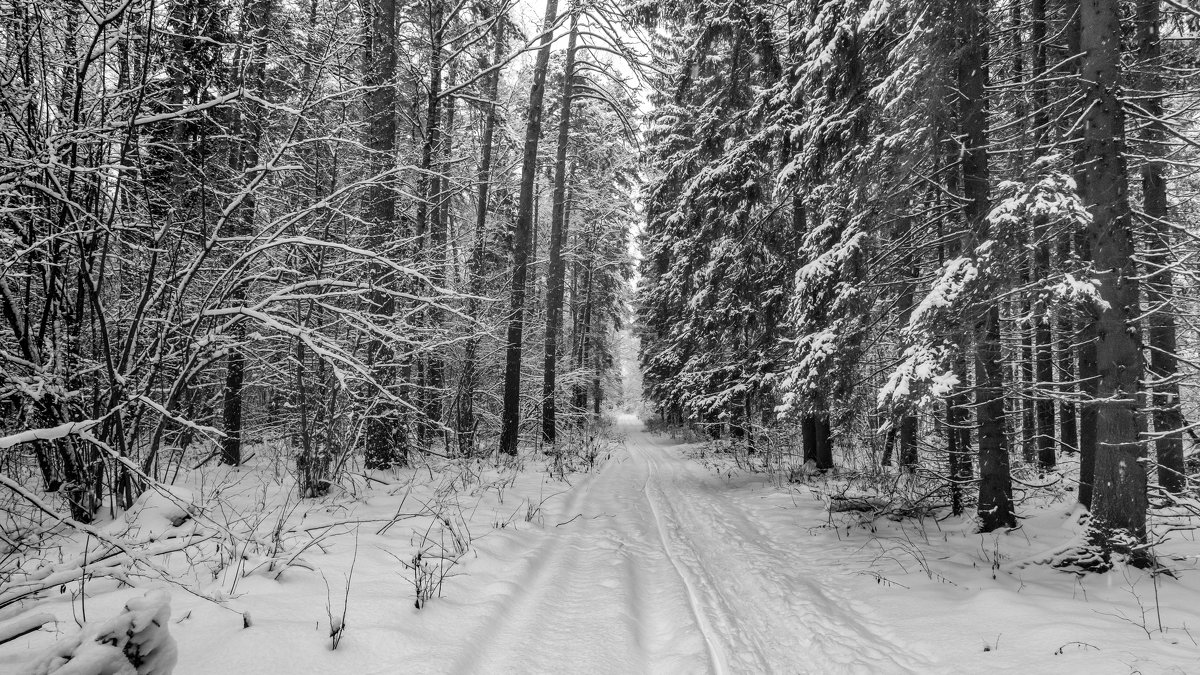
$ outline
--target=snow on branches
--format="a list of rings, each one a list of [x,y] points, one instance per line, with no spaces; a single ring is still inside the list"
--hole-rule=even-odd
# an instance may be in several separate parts
[[[176,664],[178,653],[174,638],[169,634],[170,597],[165,591],[148,591],[144,597],[131,599],[120,614],[106,621],[88,624],[77,634],[59,641],[30,666],[33,675],[49,675],[71,673],[79,675],[170,675]]]
[[[1053,169],[1043,172],[1031,182],[1013,181],[1003,181],[997,187],[997,204],[987,216],[992,230],[1019,234],[1030,226],[1055,225],[1073,228],[1085,228],[1091,218],[1078,193],[1077,185],[1071,177]],[[1045,169],[1047,165],[1055,161],[1056,157],[1045,157],[1034,163],[1034,169]]]
[[[851,366],[860,347],[863,317],[860,278],[868,236],[860,218],[849,216],[847,208],[831,208],[818,226],[814,227],[805,239],[803,249],[807,262],[797,271],[789,315],[795,334],[792,366],[784,373],[782,402],[777,411],[786,414],[795,412],[803,406],[822,405],[848,391],[851,385]]]
[[[998,186],[996,205],[988,214],[987,231],[989,238],[979,243],[969,254],[946,260],[938,276],[916,306],[902,332],[902,356],[876,397],[882,411],[898,412],[925,407],[950,394],[959,379],[949,370],[956,350],[962,347],[952,338],[956,331],[966,330],[970,310],[1013,289],[1019,281],[1010,262],[1021,247],[1029,245],[1030,235],[1043,238],[1068,236],[1088,225],[1090,217],[1078,194],[1073,178],[1051,168],[1057,158],[1048,156],[1034,163],[1033,168],[1041,172],[1031,181],[1004,181]],[[1045,305],[1100,306],[1097,284],[1065,270],[1061,279],[1034,280],[1032,289]]]

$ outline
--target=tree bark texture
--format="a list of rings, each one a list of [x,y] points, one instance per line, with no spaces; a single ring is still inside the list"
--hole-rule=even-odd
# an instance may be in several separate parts
[[[1083,54],[1080,83],[1086,112],[1081,156],[1085,182],[1083,196],[1093,218],[1086,237],[1092,249],[1101,302],[1094,321],[1096,335],[1097,399],[1087,407],[1094,409],[1095,442],[1092,506],[1093,526],[1102,534],[1120,532],[1144,542],[1147,501],[1143,447],[1138,438],[1138,397],[1144,367],[1136,318],[1140,315],[1139,290],[1133,257],[1134,243],[1128,197],[1128,177],[1124,155],[1125,123],[1121,92],[1121,33],[1119,0],[1082,0],[1080,7],[1080,35]]]

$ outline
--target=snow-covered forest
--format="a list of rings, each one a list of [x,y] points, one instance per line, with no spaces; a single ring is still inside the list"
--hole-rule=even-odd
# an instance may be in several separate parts
[[[0,0],[0,672],[99,674],[374,672],[848,672],[1200,672],[1200,494],[1200,325],[1195,287],[1200,267],[1200,3],[1190,0],[251,0]]]

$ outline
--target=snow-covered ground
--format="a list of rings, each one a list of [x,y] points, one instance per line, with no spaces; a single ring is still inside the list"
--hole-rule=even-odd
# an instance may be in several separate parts
[[[634,418],[624,418],[620,430],[624,439],[594,473],[565,475],[532,461],[520,470],[479,463],[449,471],[409,470],[320,502],[286,500],[283,484],[258,470],[224,475],[212,485],[193,485],[192,498],[224,490],[229,511],[206,514],[230,528],[260,519],[253,551],[228,550],[224,564],[176,552],[161,562],[192,589],[222,601],[218,605],[171,585],[171,631],[179,645],[178,673],[767,673],[1200,673],[1200,597],[1194,544],[1182,537],[1166,548],[1179,580],[1128,569],[1082,577],[1023,562],[1069,538],[1070,499],[1045,505],[1012,534],[976,535],[966,520],[888,521],[827,513],[829,484],[791,485],[691,457],[698,450],[646,432]],[[87,582],[85,603],[75,582],[20,611],[55,613],[61,631],[70,633],[85,604],[88,619],[109,617],[153,582],[122,588],[108,577]],[[0,646],[0,672],[15,672],[58,637],[47,629]],[[456,560],[438,596],[416,609],[413,567],[423,567],[436,580],[447,559]],[[337,651],[330,650],[331,614],[337,624],[345,605],[345,624]],[[165,516],[156,526],[160,533],[177,527]],[[11,609],[0,613],[0,623],[22,616]],[[153,513],[171,516],[170,499]],[[120,517],[107,531],[128,530]]]

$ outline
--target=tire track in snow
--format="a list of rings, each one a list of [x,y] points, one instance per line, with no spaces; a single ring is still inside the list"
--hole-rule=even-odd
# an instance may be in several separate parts
[[[724,634],[734,643],[725,647],[728,651],[751,658],[757,665],[746,664],[753,671],[830,673],[927,672],[931,664],[919,659],[852,608],[856,603],[831,591],[833,577],[823,568],[828,561],[815,561],[776,544],[754,518],[707,472],[652,441],[645,433],[631,434],[631,452],[647,463],[651,472],[664,477],[657,486],[667,520],[673,521],[682,541],[698,560],[697,568],[719,570],[707,580],[717,596],[712,603],[721,607],[714,612],[733,619],[738,626]]]
[[[537,533],[504,534],[491,553],[503,559],[482,591],[485,615],[462,642],[465,647],[452,673],[623,673],[646,672],[825,673],[930,672],[935,660],[898,643],[885,627],[874,625],[841,579],[842,571],[830,566],[832,547],[808,551],[802,538],[768,528],[749,506],[706,471],[638,429],[629,427],[626,448],[571,490],[560,510],[545,509],[547,523],[572,521]]]
[[[488,584],[489,594],[483,601],[492,608],[487,619],[477,627],[453,673],[522,673],[581,672],[604,673],[659,672],[697,672],[708,668],[695,618],[690,616],[685,583],[671,568],[667,551],[656,534],[651,504],[641,491],[642,475],[622,452],[570,491],[567,503],[545,518],[547,523],[564,522],[563,526],[542,531],[540,543],[504,564],[522,571]],[[505,542],[510,550],[525,538],[514,536]]]
[[[748,625],[746,610],[738,601],[743,589],[729,587],[731,582],[738,586],[738,575],[743,571],[736,565],[724,564],[712,565],[713,551],[724,546],[723,542],[699,541],[685,530],[672,499],[668,498],[662,480],[651,481],[662,499],[650,498],[651,503],[658,501],[663,533],[671,533],[677,558],[695,575],[694,583],[703,598],[698,611],[708,616],[717,624],[720,645],[717,649],[723,654],[725,667],[735,672],[779,672],[779,665],[773,666],[767,655],[770,649],[764,638],[769,633],[760,626]],[[648,455],[641,455],[640,459],[646,464],[648,477],[653,478],[662,471],[656,471],[657,461]],[[750,608],[751,614],[759,614],[764,609],[760,606]],[[790,663],[784,672],[793,671],[795,666]]]
[[[551,581],[556,570],[572,566],[575,561],[567,558],[577,553],[575,546],[565,546],[553,537],[545,537],[536,547],[521,557],[519,561],[528,561],[528,567],[515,581],[502,579],[495,583],[505,589],[490,600],[497,609],[478,632],[466,655],[453,668],[454,673],[474,673],[497,667],[506,650],[505,646],[521,636],[535,619],[534,615],[548,600],[548,596],[556,587]],[[595,477],[576,487],[570,494],[566,510],[573,512],[585,498]]]
[[[654,519],[655,530],[667,558],[686,589],[690,608],[703,637],[714,671],[719,675],[729,672],[727,659],[715,640],[713,630],[707,620],[706,614],[703,610],[696,591],[683,570],[681,561],[673,554],[664,529],[662,518],[649,491],[649,487],[652,476],[652,471],[647,463],[647,475],[643,487],[643,492]]]

